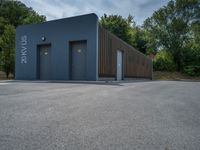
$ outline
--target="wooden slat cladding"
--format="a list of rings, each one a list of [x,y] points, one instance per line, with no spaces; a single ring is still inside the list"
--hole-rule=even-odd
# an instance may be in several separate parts
[[[99,77],[116,77],[116,58],[117,50],[121,50],[123,51],[124,61],[124,77],[151,78],[152,76],[152,63],[151,59],[146,56],[126,43],[116,36],[99,26]]]

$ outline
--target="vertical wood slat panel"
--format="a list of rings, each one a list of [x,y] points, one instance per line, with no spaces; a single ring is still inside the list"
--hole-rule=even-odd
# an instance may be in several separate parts
[[[99,76],[102,77],[116,77],[116,56],[117,50],[122,50],[124,53],[124,76],[127,77],[140,77],[151,78],[152,74],[152,63],[151,59],[147,57],[143,54],[126,43],[111,33],[101,27],[99,27],[99,61]]]

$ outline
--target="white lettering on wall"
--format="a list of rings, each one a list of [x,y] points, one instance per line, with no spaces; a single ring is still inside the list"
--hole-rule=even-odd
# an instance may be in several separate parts
[[[21,64],[27,64],[27,37],[28,36],[24,35],[22,36],[21,37],[21,52],[20,50],[21,58]]]

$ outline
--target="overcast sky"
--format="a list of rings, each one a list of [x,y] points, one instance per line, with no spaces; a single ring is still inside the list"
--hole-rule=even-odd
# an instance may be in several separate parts
[[[130,14],[134,16],[135,16],[135,20],[137,24],[138,25],[142,25],[143,21],[148,17],[151,16],[154,11],[163,6],[166,5],[169,0],[20,0],[24,3],[29,7],[31,7],[40,14],[46,16],[48,21],[49,20],[57,19],[61,18],[73,16],[90,13],[96,13],[99,17],[103,15],[104,13],[109,14],[116,14],[124,16],[122,17],[127,17],[129,13]]]

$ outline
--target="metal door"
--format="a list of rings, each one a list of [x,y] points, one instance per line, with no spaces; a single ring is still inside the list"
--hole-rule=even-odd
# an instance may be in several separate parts
[[[87,46],[87,42],[85,41],[79,41],[75,42],[72,42],[71,45],[72,56],[71,67],[71,74],[72,80],[86,80],[86,60]]]
[[[118,80],[122,80],[123,78],[123,55],[122,51],[118,50],[117,53],[117,72],[116,79]]]
[[[50,78],[50,64],[51,46],[49,45],[43,45],[39,47],[39,79],[44,80],[49,80]]]

